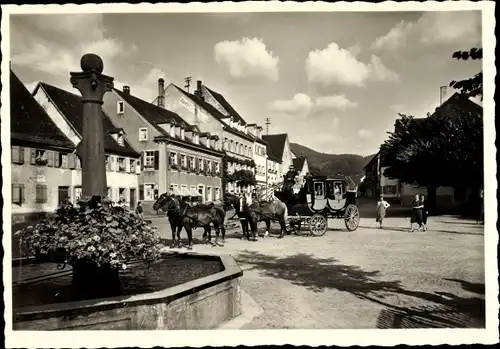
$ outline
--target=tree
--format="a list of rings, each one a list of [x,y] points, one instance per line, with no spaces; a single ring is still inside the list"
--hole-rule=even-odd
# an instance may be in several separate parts
[[[255,176],[251,171],[247,170],[240,170],[235,172],[234,172],[232,176],[233,179],[239,187],[247,187],[251,185],[256,185],[257,183],[255,177]]]
[[[450,87],[457,89],[469,97],[480,96],[482,101],[483,95],[483,76],[482,71],[471,78],[458,81],[454,81],[450,82]],[[481,60],[483,57],[483,52],[482,48],[472,48],[467,51],[458,51],[454,52],[452,57],[458,60],[468,60],[469,58],[473,60]]]

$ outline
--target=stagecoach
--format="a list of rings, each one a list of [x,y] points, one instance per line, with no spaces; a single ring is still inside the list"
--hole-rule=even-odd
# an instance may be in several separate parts
[[[357,188],[355,184],[350,177],[338,177],[312,176],[305,179],[297,193],[293,189],[293,183],[284,183],[274,191],[274,196],[284,203],[288,209],[288,213],[287,232],[297,232],[301,227],[303,223],[308,225],[310,233],[315,236],[321,236],[326,233],[328,226],[328,218],[333,218],[344,219],[346,228],[350,231],[356,230],[359,224],[360,218],[358,207],[356,206]]]

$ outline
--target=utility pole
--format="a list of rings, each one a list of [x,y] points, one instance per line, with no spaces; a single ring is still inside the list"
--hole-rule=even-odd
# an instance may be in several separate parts
[[[266,135],[269,135],[269,125],[271,124],[270,119],[271,118],[266,118],[266,123],[265,121],[266,129]]]
[[[187,90],[188,94],[189,93],[190,83],[192,79],[193,78],[189,76],[189,77],[184,78],[185,86],[184,86]]]

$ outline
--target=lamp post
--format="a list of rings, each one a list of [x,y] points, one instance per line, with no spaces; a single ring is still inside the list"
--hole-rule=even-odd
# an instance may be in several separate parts
[[[104,133],[101,107],[103,103],[103,97],[105,93],[113,88],[113,78],[102,74],[103,68],[103,61],[99,56],[90,53],[82,56],[80,63],[82,72],[71,72],[70,83],[82,94],[83,122],[82,140],[78,145],[76,151],[77,156],[80,158],[82,167],[82,197],[88,199],[97,196],[102,199],[106,196],[107,190],[105,160],[104,139]]]

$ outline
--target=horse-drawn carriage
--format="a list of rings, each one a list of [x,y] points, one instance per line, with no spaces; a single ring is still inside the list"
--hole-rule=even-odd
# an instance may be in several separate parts
[[[328,178],[324,176],[312,176],[305,179],[305,181],[298,192],[293,191],[293,183],[289,183],[285,182],[280,188],[274,191],[274,195],[287,206],[288,211],[287,232],[300,230],[303,223],[308,224],[310,233],[316,236],[321,236],[325,234],[328,227],[328,218],[335,218],[344,219],[346,228],[350,231],[356,230],[359,224],[360,217],[358,209],[356,205],[357,189],[350,177],[346,177]]]

